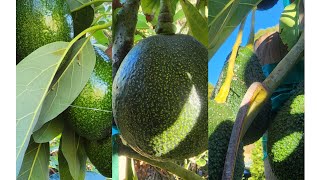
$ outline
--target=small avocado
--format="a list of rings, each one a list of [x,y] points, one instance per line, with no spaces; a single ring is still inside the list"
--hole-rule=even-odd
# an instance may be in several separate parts
[[[124,140],[136,151],[141,154],[152,159],[163,161],[168,160],[179,160],[195,156],[207,150],[208,145],[207,130],[208,125],[207,114],[207,98],[208,82],[207,75],[208,51],[202,44],[189,35],[180,35],[155,35],[142,40],[129,52],[123,61],[114,79],[113,88],[113,112],[116,123]]]
[[[89,140],[99,140],[111,135],[112,117],[112,65],[111,61],[105,53],[101,50],[96,47],[94,47],[96,54],[96,63],[93,71],[87,83],[84,88],[79,95],[70,106],[63,113],[63,115],[67,121],[76,132],[81,136]]]
[[[90,140],[85,140],[84,144],[86,153],[90,161],[96,168],[100,173],[106,177],[111,178],[112,174],[112,148],[111,133],[110,136],[106,137],[105,139],[92,141]]]
[[[296,89],[294,94],[280,109],[277,113],[273,121],[268,130],[268,136],[267,149],[270,163],[272,170],[276,176],[278,180],[293,179],[304,179],[304,89],[302,85]]]
[[[223,172],[225,160],[232,131],[234,123],[232,112],[232,109],[226,104],[218,104],[213,100],[208,100],[208,128],[209,144],[208,148],[209,154],[208,170],[209,174],[209,180],[221,179]],[[240,143],[236,163],[234,175],[234,180],[241,180],[243,175],[244,169],[243,143]]]

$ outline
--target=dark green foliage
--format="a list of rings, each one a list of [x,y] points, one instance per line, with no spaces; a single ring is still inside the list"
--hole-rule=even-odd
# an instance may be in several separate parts
[[[225,104],[217,104],[214,100],[209,100],[208,107],[208,125],[209,131],[208,129],[209,135],[209,163],[208,167],[209,171],[209,180],[221,179],[224,167],[224,164],[229,142],[234,122],[230,118],[232,115],[232,109]],[[235,170],[234,177],[235,180],[241,180],[244,170],[243,144],[241,143],[239,148]]]
[[[119,128],[122,136],[133,149],[145,156],[155,159],[163,160],[170,159],[179,160],[195,156],[199,154],[207,149],[207,94],[208,88],[207,69],[208,53],[206,48],[200,43],[189,35],[158,35],[149,37],[141,41],[127,54],[118,71],[114,80],[113,87],[113,107],[114,117]]]
[[[94,16],[94,10],[91,6],[87,6],[77,11],[71,13],[72,17],[74,26],[74,36],[78,35],[80,33],[87,28],[90,27],[91,23],[93,22]]]
[[[18,63],[28,55],[35,50],[40,47],[46,44],[57,41],[70,41],[73,37],[73,26],[72,19],[70,14],[70,10],[65,0],[46,1],[42,0],[17,0],[16,3],[16,56],[16,63]]]
[[[93,71],[88,82],[80,94],[66,111],[64,111],[64,117],[77,133],[78,134],[83,137],[90,140],[95,140],[102,139],[106,137],[111,135],[112,115],[112,64],[109,58],[105,55],[103,51],[95,47],[96,55],[96,63]]]
[[[267,147],[268,151],[268,155],[270,159],[270,164],[274,173],[279,180],[286,179],[304,179],[304,95],[303,88],[299,89],[296,94],[292,96],[292,98],[287,101],[277,114],[268,131],[268,142]]]
[[[86,153],[88,157],[91,162],[101,174],[107,177],[111,178],[112,176],[112,146],[111,135],[106,138],[101,140],[93,141],[85,140],[85,147]]]
[[[262,0],[257,6],[257,10],[267,10],[271,8],[276,4],[277,4],[278,0]]]
[[[241,47],[239,49],[237,57],[235,62],[234,73],[233,79],[232,79],[230,91],[225,104],[231,109],[232,113],[230,113],[230,120],[235,120],[238,111],[242,100],[249,86],[254,82],[262,82],[265,78],[262,71],[261,67],[257,58],[253,51],[247,47]],[[271,116],[271,101],[268,101],[266,105],[263,108],[258,114],[247,131],[244,137],[242,142],[246,145],[253,143],[261,137],[268,127]],[[228,65],[228,63],[226,63],[214,92],[214,96],[218,95],[219,90],[225,79]]]

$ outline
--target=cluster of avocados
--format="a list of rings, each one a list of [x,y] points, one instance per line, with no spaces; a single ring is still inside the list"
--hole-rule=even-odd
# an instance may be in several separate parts
[[[96,64],[90,78],[82,91],[70,107],[65,110],[61,115],[67,123],[81,136],[85,138],[85,148],[88,157],[103,176],[111,177],[112,152],[111,141],[112,111],[112,66],[111,61],[102,50],[94,47],[96,55]],[[46,1],[38,0],[17,0],[17,25],[16,33],[17,39],[16,64],[18,63],[35,50],[44,45],[58,41],[69,41],[74,37],[74,32],[79,33],[85,28],[73,23],[75,17],[82,17],[80,11],[72,16],[68,5],[65,0]]]

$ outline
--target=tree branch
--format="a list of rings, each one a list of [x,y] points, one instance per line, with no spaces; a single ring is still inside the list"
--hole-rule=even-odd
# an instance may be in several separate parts
[[[161,162],[149,159],[139,154],[130,148],[126,146],[121,143],[117,143],[119,144],[119,155],[123,155],[128,157],[146,162],[152,165],[160,168],[170,172],[186,180],[204,180],[200,176],[195,173],[184,168],[174,163],[170,162]]]
[[[260,110],[270,97],[275,90],[277,88],[287,75],[288,73],[300,59],[299,58],[304,49],[304,33],[302,33],[298,41],[285,57],[282,59],[276,67],[266,79],[262,83],[256,82],[251,85],[247,91],[241,103],[234,126],[232,132],[227,152],[222,179],[229,180],[233,180],[234,169],[239,145],[244,135],[254,119]]]
[[[113,54],[112,56],[113,62],[113,77],[115,76],[118,69],[120,65],[124,58],[131,49],[133,45],[134,41],[134,37],[137,21],[137,16],[140,3],[140,0],[127,0],[125,3],[115,16],[115,18],[113,18],[114,22],[113,31],[114,32],[113,41],[114,41],[112,50]]]

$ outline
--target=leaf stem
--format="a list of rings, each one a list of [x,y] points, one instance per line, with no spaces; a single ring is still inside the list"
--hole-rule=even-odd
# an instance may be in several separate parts
[[[71,10],[71,13],[79,10],[83,8],[91,5],[98,2],[112,2],[112,0],[95,0],[91,1],[80,6],[76,8]]]
[[[109,23],[105,23],[107,24],[93,26],[86,29],[79,34],[74,38],[70,42],[66,49],[66,50],[63,55],[62,57],[64,57],[75,42],[81,38],[81,37],[87,33],[93,32],[101,29],[105,29],[111,26],[112,24],[110,21]]]
[[[104,13],[102,14],[101,14],[94,19],[91,25],[93,25],[99,21],[103,16],[112,15],[111,13]]]

